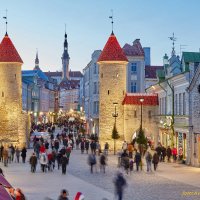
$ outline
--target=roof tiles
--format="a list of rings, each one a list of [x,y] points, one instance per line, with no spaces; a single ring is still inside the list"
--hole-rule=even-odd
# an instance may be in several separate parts
[[[5,36],[2,41],[0,45],[0,62],[14,62],[23,63],[23,62],[15,47],[10,39],[8,35],[5,35]]]
[[[140,40],[141,39],[136,39],[133,43],[132,47],[131,45],[126,43],[123,48],[123,50],[127,57],[128,56],[144,56],[144,51],[141,45]]]
[[[103,61],[128,61],[127,58],[119,44],[115,35],[113,34],[111,34],[98,60],[98,62]]]
[[[139,93],[127,93],[122,103],[124,105],[141,105],[140,99],[144,99],[144,102],[143,100],[142,105],[149,106],[155,106],[159,105],[158,99],[158,95],[157,94],[153,94]]]

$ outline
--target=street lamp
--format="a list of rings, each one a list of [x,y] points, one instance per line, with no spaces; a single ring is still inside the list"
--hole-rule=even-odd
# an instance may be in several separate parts
[[[116,111],[116,107],[118,103],[116,102],[112,103],[115,105],[115,111],[116,112],[112,113],[112,115],[115,119],[115,127],[116,125],[116,118],[118,117],[118,113]]]
[[[142,131],[142,116],[143,118],[142,113],[142,107],[144,100],[144,98],[140,98],[139,101],[140,99],[141,107],[141,117],[140,128]]]

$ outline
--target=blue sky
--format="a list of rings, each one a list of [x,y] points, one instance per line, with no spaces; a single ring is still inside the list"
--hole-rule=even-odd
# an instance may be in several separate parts
[[[0,41],[5,33],[5,24],[3,18],[6,9],[8,9],[8,33],[21,56],[24,62],[23,69],[33,69],[36,50],[38,48],[41,69],[45,71],[52,71],[61,70],[61,58],[63,49],[65,22],[67,30],[70,60],[70,69],[75,70],[82,70],[91,59],[91,55],[94,50],[103,48],[111,32],[111,25],[109,17],[112,8],[114,11],[114,32],[117,37],[121,47],[126,43],[132,43],[136,38],[140,38],[141,43],[143,47],[147,46],[151,47],[151,65],[161,65],[164,53],[170,54],[171,50],[171,42],[168,37],[174,32],[177,39],[175,46],[178,54],[180,53],[180,45],[186,45],[182,51],[199,51],[200,45],[200,14],[199,10],[200,4],[200,0],[161,0],[67,0],[0,0]]]

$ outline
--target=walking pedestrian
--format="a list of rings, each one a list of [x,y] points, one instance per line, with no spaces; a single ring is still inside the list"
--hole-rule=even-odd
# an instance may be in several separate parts
[[[34,173],[35,173],[37,164],[37,158],[34,152],[30,158],[31,172]]]
[[[40,161],[42,172],[46,172],[46,171],[48,160],[46,153],[42,153],[40,156]]]
[[[19,163],[20,153],[20,151],[18,147],[17,147],[15,151],[15,155],[16,157],[17,163]]]
[[[7,148],[4,147],[3,152],[3,156],[4,166],[7,167],[8,165],[8,152]]]
[[[167,160],[169,163],[171,158],[172,152],[172,151],[170,147],[171,146],[168,146],[166,154],[167,154]]]
[[[152,171],[151,166],[152,156],[148,150],[145,157],[147,166],[147,172]]]
[[[116,177],[114,181],[115,189],[115,194],[117,195],[118,199],[118,200],[122,200],[123,198],[123,193],[124,189],[127,184],[125,178],[124,178],[122,173],[119,172]]]
[[[62,174],[66,174],[66,168],[68,164],[69,159],[68,159],[66,155],[63,155],[61,159],[62,173]]]
[[[69,200],[68,197],[69,194],[67,190],[63,189],[61,192],[60,197],[59,195],[58,200]]]
[[[21,153],[21,155],[23,163],[25,163],[26,159],[26,154],[27,152],[26,147],[23,147]]]
[[[153,156],[152,163],[153,161],[154,167],[154,171],[156,171],[158,165],[159,159],[159,157],[156,151]]]
[[[134,161],[136,164],[136,170],[138,171],[139,170],[139,166],[141,161],[141,156],[139,152],[138,153],[136,149],[136,152]]]
[[[88,155],[89,145],[89,140],[86,140],[85,142],[85,146],[86,152]]]
[[[105,154],[101,154],[100,158],[99,162],[100,160],[100,171],[103,171],[105,173],[106,159],[106,158]]]
[[[90,170],[92,174],[93,172],[93,167],[96,163],[96,158],[95,154],[90,154],[88,158],[88,163],[90,166]]]
[[[81,147],[81,152],[83,155],[85,147],[85,143],[83,139],[82,140],[80,145]]]
[[[177,148],[175,146],[172,150],[173,161],[176,162],[177,158]]]

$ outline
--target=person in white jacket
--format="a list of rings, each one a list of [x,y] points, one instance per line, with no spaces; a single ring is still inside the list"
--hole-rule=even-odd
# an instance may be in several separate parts
[[[48,158],[46,153],[41,153],[40,156],[40,161],[42,172],[46,172],[46,170],[48,162]]]

